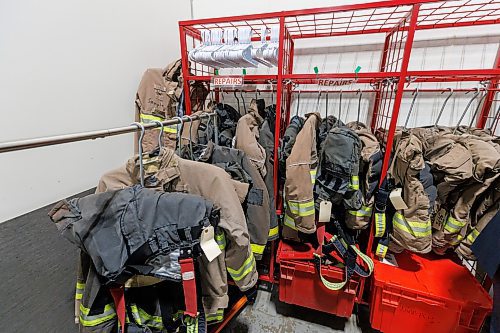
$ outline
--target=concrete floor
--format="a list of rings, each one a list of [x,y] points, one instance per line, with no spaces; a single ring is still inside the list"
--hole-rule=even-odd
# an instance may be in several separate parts
[[[76,247],[60,236],[56,228],[46,216],[53,204],[0,224],[0,332],[5,333],[30,332],[55,333],[75,333],[79,330],[74,324],[74,290]],[[279,302],[276,289],[272,292],[259,290],[255,304],[247,306],[229,325],[223,332],[230,333],[269,332],[277,333],[294,332],[370,332],[366,308],[358,308],[360,321],[363,325],[357,323],[358,316],[353,315],[349,320]]]
[[[259,332],[286,333],[300,332],[307,333],[338,332],[361,333],[376,332],[369,327],[368,318],[368,312],[366,307],[357,308],[359,315],[353,314],[349,319],[337,317],[324,313],[283,303],[278,300],[277,287],[272,292],[260,290],[253,305],[247,305],[245,309],[235,318],[231,322],[223,332],[226,333],[255,333]]]

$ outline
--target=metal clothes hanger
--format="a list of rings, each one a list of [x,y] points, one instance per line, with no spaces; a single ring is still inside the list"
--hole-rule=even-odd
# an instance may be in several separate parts
[[[480,107],[482,103],[486,97],[487,95],[487,91],[484,91],[483,95],[482,96],[479,100],[475,111],[473,115],[469,124],[467,132],[469,132],[475,119],[476,118],[479,111]]]
[[[300,100],[301,89],[299,87],[298,91],[297,100],[296,107],[296,111],[295,116],[297,116],[298,118],[299,114],[299,110]]]
[[[160,132],[158,138],[158,143],[160,151],[163,149],[163,141],[164,125],[163,123],[157,120],[152,121],[160,126]]]
[[[404,127],[403,127],[406,131],[408,123],[414,106],[416,100],[419,93],[419,88],[416,88],[414,92],[413,93],[413,97],[408,114],[404,124]]]
[[[192,132],[193,118],[192,120],[191,116],[187,116],[190,122],[189,131],[189,140],[188,144],[190,156],[190,159],[193,160],[193,154],[192,137]]]
[[[138,142],[139,165],[140,178],[140,182],[141,186],[144,186],[144,176],[143,155],[143,147],[142,145],[145,132],[145,130],[144,125],[138,122],[134,122],[130,125],[134,125],[141,129],[141,131]]]
[[[478,96],[480,93],[480,89],[475,87],[476,91],[473,96],[469,101],[458,122],[453,132],[454,135],[460,125],[460,124],[468,110],[472,103]],[[467,91],[466,94],[468,93]]]
[[[342,98],[343,90],[340,90],[339,101],[338,115],[337,124],[338,126],[340,123],[341,118],[342,104]]]
[[[172,117],[172,119],[178,119],[180,123],[180,127],[178,128],[176,140],[176,144],[178,151],[178,156],[182,156],[181,155],[182,142],[181,137],[184,124],[184,120],[180,117],[176,116],[177,117]]]
[[[497,126],[494,125],[498,122],[498,118],[500,114],[500,104],[496,112],[491,125],[489,128],[490,132],[492,132],[492,134],[494,134],[493,132],[493,128]]]
[[[439,113],[434,125],[434,127],[437,127],[440,119],[449,99],[451,98],[454,92],[455,91],[451,88],[447,88],[450,92],[444,101],[442,105]],[[444,92],[445,91],[441,92],[444,93]]]
[[[241,96],[244,112],[245,115],[247,113],[246,108],[246,106],[243,94],[243,90],[240,90],[240,98]]]

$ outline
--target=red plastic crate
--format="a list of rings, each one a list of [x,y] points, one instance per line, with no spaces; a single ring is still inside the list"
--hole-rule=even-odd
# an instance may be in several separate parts
[[[314,250],[311,246],[302,244],[298,245],[291,245],[280,241],[277,257],[277,260],[280,265],[279,300],[289,304],[297,305],[343,317],[350,317],[352,313],[359,283],[359,277],[354,277],[349,281],[344,289],[337,291],[331,291],[324,286],[321,281],[314,265],[311,261],[313,257]],[[325,278],[333,282],[338,282],[343,281],[344,275],[343,269],[331,266],[322,266],[322,273]]]
[[[423,256],[404,252],[395,256],[398,267],[393,266],[374,260],[375,264],[370,307],[370,320],[372,327],[386,333],[454,332],[459,333],[479,332],[486,316],[492,311],[492,301],[490,297],[478,282],[467,269],[450,258],[431,255]]]

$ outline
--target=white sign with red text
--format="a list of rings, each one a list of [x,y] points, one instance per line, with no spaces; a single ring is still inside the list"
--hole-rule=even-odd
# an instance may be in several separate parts
[[[243,76],[214,76],[212,79],[212,84],[216,87],[234,87],[239,86],[239,87],[243,86],[244,82],[244,80]]]

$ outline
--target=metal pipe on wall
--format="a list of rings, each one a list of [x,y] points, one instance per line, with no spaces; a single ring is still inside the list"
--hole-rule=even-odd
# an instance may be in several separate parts
[[[135,125],[128,125],[130,126],[118,127],[109,129],[84,132],[69,134],[38,138],[15,141],[0,143],[0,153],[16,151],[60,144],[102,138],[141,131],[142,130]],[[149,130],[163,126],[172,125],[181,123],[181,119],[171,119],[161,122],[144,124],[145,130]],[[186,116],[182,117],[182,122],[188,122],[216,115],[207,113],[197,116]]]

